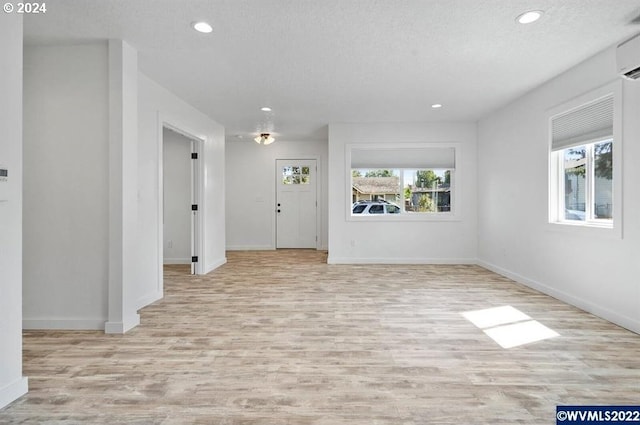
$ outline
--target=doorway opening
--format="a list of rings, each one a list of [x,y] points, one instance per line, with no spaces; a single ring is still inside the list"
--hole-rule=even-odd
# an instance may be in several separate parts
[[[162,259],[163,271],[181,274],[199,274],[200,238],[201,221],[200,212],[200,160],[199,156],[202,141],[164,123],[162,130],[162,198]]]

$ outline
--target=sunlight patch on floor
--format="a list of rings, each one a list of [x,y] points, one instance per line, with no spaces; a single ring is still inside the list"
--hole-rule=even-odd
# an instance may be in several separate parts
[[[502,347],[507,349],[559,336],[558,333],[536,321],[531,319],[531,317],[511,306],[501,306],[492,308],[461,313],[464,317],[480,329]]]
[[[461,314],[480,329],[485,329],[505,324],[518,322],[531,319],[532,318],[511,306],[502,306],[482,310],[472,311],[463,313]]]

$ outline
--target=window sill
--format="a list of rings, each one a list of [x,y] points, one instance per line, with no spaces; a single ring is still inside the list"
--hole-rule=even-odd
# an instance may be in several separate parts
[[[570,220],[565,220],[563,221],[551,222],[551,224],[565,225],[569,226],[584,227],[592,227],[597,228],[612,229],[614,228],[613,223],[607,222],[590,221]]]
[[[620,227],[613,224],[603,223],[583,222],[559,221],[557,222],[548,222],[547,226],[550,231],[567,234],[610,238],[617,239],[622,239],[622,233]]]
[[[353,222],[457,222],[462,221],[461,217],[452,213],[419,213],[415,214],[407,213],[402,213],[400,214],[371,214],[359,215],[347,214],[346,220]]]

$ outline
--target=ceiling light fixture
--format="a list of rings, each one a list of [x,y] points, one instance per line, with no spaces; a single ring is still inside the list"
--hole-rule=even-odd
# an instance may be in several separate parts
[[[434,109],[437,109],[442,107],[444,105],[440,104],[433,104],[430,106]]]
[[[200,21],[201,22],[196,22],[192,23],[192,27],[197,31],[203,33],[211,33],[213,30],[212,26],[206,22]]]
[[[269,107],[265,107],[267,106],[263,107],[262,106],[261,111],[266,112],[270,112],[273,110]]]
[[[274,142],[276,140],[269,134],[271,133],[261,133],[260,135],[254,138],[254,141],[259,144],[268,145]]]
[[[532,23],[536,21],[541,18],[544,13],[544,12],[539,10],[535,10],[533,11],[528,11],[524,13],[523,13],[516,18],[517,22],[521,23],[522,24],[527,24]]]

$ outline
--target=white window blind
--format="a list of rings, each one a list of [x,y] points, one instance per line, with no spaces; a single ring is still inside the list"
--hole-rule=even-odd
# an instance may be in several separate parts
[[[426,147],[424,148],[375,149],[362,149],[354,148],[351,153],[351,168],[385,169],[396,168],[425,169],[455,169],[455,148],[448,148]]]
[[[613,94],[566,113],[556,116],[552,118],[552,151],[555,151],[571,147],[580,145],[613,135]]]

